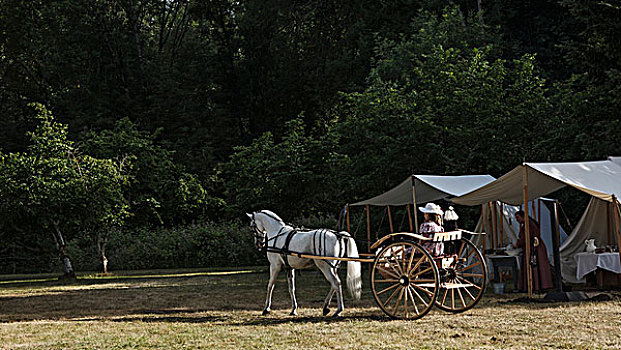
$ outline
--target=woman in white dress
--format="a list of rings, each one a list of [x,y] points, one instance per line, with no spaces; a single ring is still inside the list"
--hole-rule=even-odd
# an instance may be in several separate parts
[[[443,212],[439,205],[432,203],[428,203],[423,207],[419,207],[419,209],[424,215],[425,220],[420,226],[419,233],[428,237],[433,237],[436,232],[444,232],[444,229],[442,225],[442,218]],[[425,242],[422,246],[434,256],[439,256],[443,254],[444,248],[444,244],[441,242]]]

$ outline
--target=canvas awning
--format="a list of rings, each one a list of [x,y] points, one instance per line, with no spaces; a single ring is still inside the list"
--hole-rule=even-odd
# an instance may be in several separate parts
[[[350,206],[372,205],[376,206],[413,204],[414,200],[413,192],[413,188],[416,189],[415,197],[417,203],[422,203],[431,202],[440,199],[458,196],[468,193],[495,180],[495,178],[489,175],[473,175],[451,176],[423,175],[412,175],[395,187],[384,193],[369,199],[352,204]],[[414,187],[412,182],[414,180]]]
[[[515,168],[495,181],[464,195],[451,199],[455,203],[465,205],[477,205],[497,200],[514,205],[518,205],[524,202],[523,184],[525,167],[527,172],[528,194],[529,200],[544,196],[566,186],[571,186],[602,200],[611,202],[614,194],[618,199],[621,194],[621,165],[612,160],[599,161],[560,163],[525,163]]]

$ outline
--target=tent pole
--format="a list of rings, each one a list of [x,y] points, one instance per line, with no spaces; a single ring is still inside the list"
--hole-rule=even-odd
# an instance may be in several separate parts
[[[619,248],[619,253],[620,263],[621,261],[621,241],[620,224],[621,218],[620,220],[621,213],[618,199],[614,194],[612,197],[614,207],[614,216],[613,214],[615,221],[615,231],[617,240],[617,244]]]
[[[537,199],[537,207],[538,216],[537,214],[538,219],[536,220],[540,223],[538,224],[541,225],[542,218],[541,217],[541,198]]]
[[[492,210],[493,203],[492,202],[488,202],[488,208],[490,212],[490,218],[489,216],[491,228],[491,249],[495,249],[496,248],[495,235],[494,214],[493,209]]]
[[[607,245],[611,245],[612,243],[611,223],[611,218],[610,214],[612,207],[609,202],[606,202],[607,216],[606,220],[607,224]]]
[[[562,278],[561,273],[560,250],[560,227],[558,213],[558,200],[555,200],[554,205],[554,225],[555,231],[553,234],[553,238],[552,242],[553,246],[553,255],[555,270],[555,276],[556,288],[557,292],[562,292]]]
[[[418,218],[416,204],[417,206],[416,196],[415,177],[413,174],[411,178],[412,182],[412,190],[413,204],[413,208],[414,214],[413,212],[415,223],[415,228],[414,233],[418,233],[419,227],[418,222]]]
[[[370,217],[369,206],[367,203],[366,208],[366,214],[367,232],[367,240],[368,250],[370,253],[370,245],[371,247],[370,238],[371,240],[370,235],[371,230],[370,223]]]
[[[531,299],[533,295],[532,276],[532,271],[530,263],[531,258],[530,243],[530,231],[529,224],[530,226],[529,213],[528,190],[528,169],[526,165],[523,165],[523,185],[524,207],[524,221],[525,243],[525,259],[524,264],[526,269],[527,279],[527,283],[528,295]]]
[[[484,233],[482,236],[482,251],[484,257],[486,254],[486,238],[487,234],[486,229],[486,218],[487,220],[485,213],[485,206],[483,203],[481,208],[482,212],[481,216],[482,218],[481,223],[482,221],[482,232]]]
[[[348,204],[346,207],[346,214],[347,232],[350,233],[351,233],[350,224],[350,207]]]
[[[500,217],[499,215],[500,223],[500,234],[499,241],[502,242],[501,245],[502,248],[504,245],[504,203],[500,202]]]
[[[387,209],[389,221],[390,231],[392,233],[394,233],[392,218],[391,212],[390,205],[387,205],[386,207]]]
[[[497,203],[495,200],[492,204],[493,212],[493,217],[494,237],[494,248],[498,248],[499,247],[498,230],[498,218],[497,216],[498,212],[497,207]]]
[[[407,211],[409,224],[410,232],[413,232],[413,228],[412,217],[410,208],[409,204],[406,204]]]

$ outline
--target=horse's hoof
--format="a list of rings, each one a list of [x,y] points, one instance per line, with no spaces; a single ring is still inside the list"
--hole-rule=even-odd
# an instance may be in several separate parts
[[[338,311],[336,312],[330,317],[335,318],[341,317],[340,316],[341,311]]]
[[[262,315],[266,315],[270,314],[270,310],[264,309],[262,313]]]
[[[288,315],[293,316],[297,316],[298,314],[296,310],[294,310]]]
[[[330,310],[329,308],[324,308],[323,311],[323,316],[327,316],[329,314]]]

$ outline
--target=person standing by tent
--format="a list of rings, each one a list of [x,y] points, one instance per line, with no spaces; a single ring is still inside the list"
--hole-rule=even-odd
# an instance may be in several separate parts
[[[550,265],[547,250],[542,240],[538,222],[529,216],[529,229],[531,244],[530,248],[531,254],[530,264],[532,269],[533,287],[533,291],[539,291],[553,287]],[[520,226],[519,236],[517,241],[511,245],[515,248],[521,248],[525,253],[525,226],[524,211],[521,210],[515,213],[515,219],[519,222]],[[522,254],[522,277],[520,285],[520,290],[525,290],[527,285],[527,274],[525,268],[527,262],[525,260],[525,254]]]
[[[443,212],[439,205],[432,203],[428,203],[423,207],[419,207],[419,209],[424,215],[425,221],[420,225],[419,233],[428,237],[433,237],[433,234],[437,232],[444,232],[444,228],[442,226],[442,218]],[[434,256],[438,256],[443,254],[444,249],[444,245],[441,241],[440,243],[426,241],[422,246]]]

